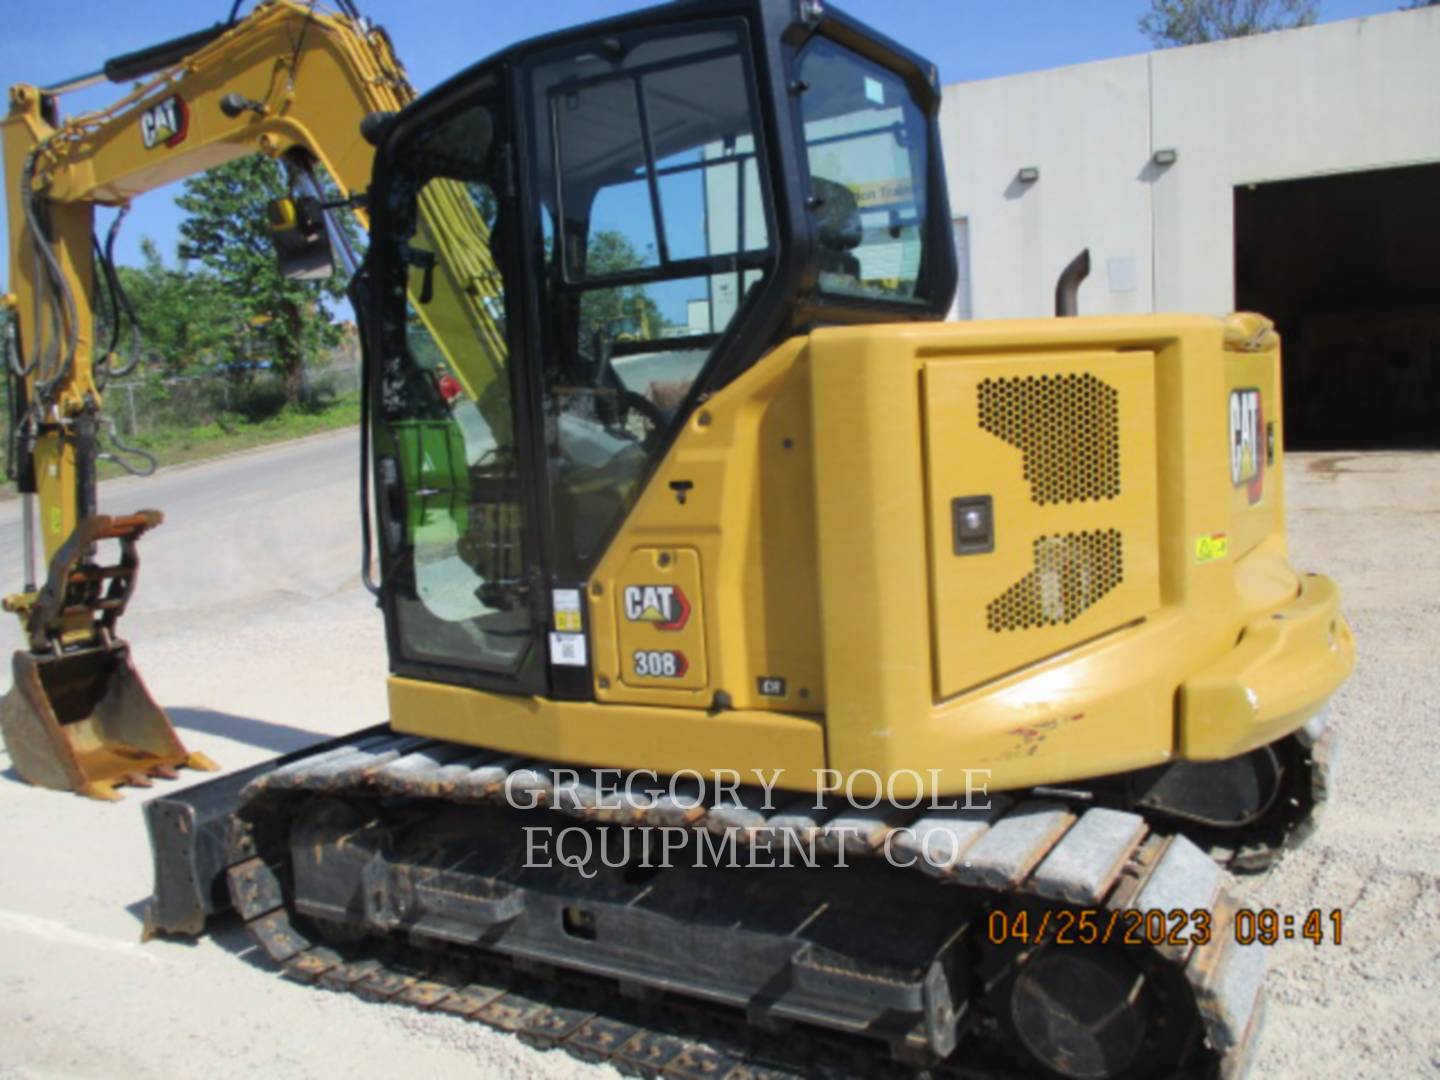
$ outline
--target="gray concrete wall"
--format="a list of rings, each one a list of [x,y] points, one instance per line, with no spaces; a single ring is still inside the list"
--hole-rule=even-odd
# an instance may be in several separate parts
[[[1239,184],[1440,161],[1440,8],[1432,7],[1217,43],[945,87],[942,126],[953,214],[968,220],[971,306],[976,318],[1046,315],[1052,311],[1054,281],[1069,259],[1086,245],[1092,251],[1092,274],[1080,292],[1082,314],[1170,311],[1224,313],[1233,307],[1233,188]],[[1156,149],[1175,149],[1179,160],[1164,168],[1151,162]],[[1016,178],[1021,167],[1039,168],[1039,180],[1025,185]]]

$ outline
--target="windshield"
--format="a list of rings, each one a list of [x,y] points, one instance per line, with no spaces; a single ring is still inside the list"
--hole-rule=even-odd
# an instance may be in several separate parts
[[[629,505],[686,407],[691,390],[718,341],[771,263],[770,204],[741,24],[720,23],[668,35],[649,30],[550,53],[531,69],[532,124],[537,144],[543,241],[542,375],[556,573],[582,577]]]

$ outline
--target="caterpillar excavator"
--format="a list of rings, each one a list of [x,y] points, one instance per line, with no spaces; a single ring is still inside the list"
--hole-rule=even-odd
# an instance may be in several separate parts
[[[1279,340],[1263,317],[1135,316],[945,323],[956,281],[933,64],[820,0],[676,2],[514,45],[414,98],[381,32],[359,17],[273,0],[242,19],[107,65],[119,79],[151,77],[109,112],[61,122],[53,93],[15,87],[3,135],[19,340],[12,369],[19,480],[50,560],[47,581],[8,600],[30,636],[2,711],[7,748],[26,780],[96,794],[206,761],[186,751],[141,682],[115,626],[136,580],[136,542],[159,514],[97,515],[94,460],[106,451],[102,380],[125,363],[95,344],[92,209],[255,149],[288,164],[297,195],[270,208],[283,265],[297,276],[326,271],[337,212],[360,212],[370,241],[350,287],[365,341],[360,497],[365,577],[382,610],[390,657],[388,722],[160,797],[145,806],[157,876],[146,931],[192,935],[232,910],[287,978],[465,1018],[649,1076],[933,1075],[1098,1078],[1240,1076],[1263,1019],[1264,950],[1248,941],[1229,874],[1263,867],[1309,833],[1330,791],[1334,733],[1326,703],[1353,666],[1353,642],[1332,581],[1293,570],[1286,556]],[[1061,276],[1056,315],[1073,315],[1082,258]],[[322,197],[312,166],[328,170],[342,195]],[[118,565],[98,561],[105,540],[120,541]]]

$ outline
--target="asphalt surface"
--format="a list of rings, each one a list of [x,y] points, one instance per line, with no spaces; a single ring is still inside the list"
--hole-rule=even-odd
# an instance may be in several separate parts
[[[1292,455],[1286,481],[1296,566],[1337,578],[1357,636],[1361,666],[1333,704],[1346,743],[1338,795],[1316,837],[1269,876],[1245,883],[1249,905],[1300,915],[1313,908],[1343,910],[1347,935],[1341,945],[1290,942],[1272,949],[1271,1008],[1254,1076],[1351,1078],[1432,1075],[1440,1068],[1440,813],[1433,775],[1440,743],[1440,666],[1435,665],[1440,624],[1440,454]],[[455,1075],[514,1077],[615,1076],[459,1021],[315,991],[280,980],[232,922],[198,943],[139,942],[141,904],[150,892],[150,864],[138,793],[109,806],[27,787],[0,758],[0,1076],[167,1077],[201,1069],[213,1077]],[[379,614],[359,581],[355,435],[352,431],[101,486],[103,512],[162,507],[167,523],[142,543],[142,582],[122,629],[151,688],[190,746],[233,768],[384,719],[385,654]],[[18,503],[0,502],[0,592],[19,588]],[[0,620],[0,653],[20,646],[18,628]]]

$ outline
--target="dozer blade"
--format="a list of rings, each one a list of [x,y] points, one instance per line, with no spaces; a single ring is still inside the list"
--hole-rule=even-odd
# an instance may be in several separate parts
[[[15,769],[30,784],[58,790],[69,790],[96,799],[119,800],[118,785],[149,787],[155,778],[172,778],[180,766],[212,771],[218,766],[203,754],[188,752],[130,661],[127,645],[118,643],[68,654],[45,656],[16,651],[13,661],[14,686],[0,701],[0,729]]]
[[[131,662],[128,646],[115,636],[116,623],[127,605],[138,574],[137,540],[164,519],[156,510],[120,517],[95,515],[84,518],[51,559],[45,585],[38,593],[6,598],[5,608],[21,615],[32,647],[13,656],[14,686],[0,701],[0,730],[14,766],[23,779],[38,786],[109,800],[121,799],[117,785],[150,787],[154,778],[172,778],[181,766],[213,771],[219,767],[205,755],[187,751]],[[118,564],[98,566],[93,555],[100,540],[118,540],[122,552]]]
[[[153,857],[155,889],[146,908],[143,938],[148,939],[158,934],[196,936],[204,933],[207,917],[231,910],[226,871],[238,858],[253,855],[253,846],[235,849],[241,829],[233,813],[239,808],[245,788],[258,778],[300,761],[313,762],[388,741],[389,725],[381,724],[299,750],[146,800],[144,809]]]

